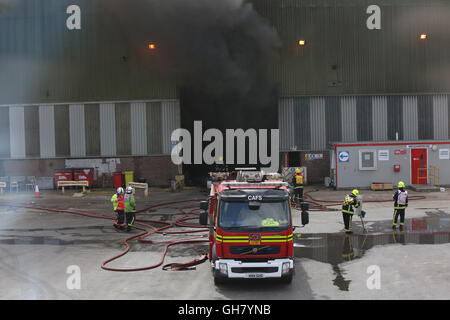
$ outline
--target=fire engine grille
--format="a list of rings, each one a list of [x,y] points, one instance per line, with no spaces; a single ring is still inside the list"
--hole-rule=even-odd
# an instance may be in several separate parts
[[[231,270],[234,273],[273,273],[278,272],[278,267],[232,267]]]
[[[280,252],[280,246],[275,245],[272,245],[268,246],[231,246],[230,249],[230,254],[239,255],[256,255],[279,254]]]

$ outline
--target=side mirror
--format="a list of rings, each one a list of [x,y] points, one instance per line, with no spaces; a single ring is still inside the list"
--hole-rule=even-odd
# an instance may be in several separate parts
[[[200,209],[206,211],[208,210],[208,206],[209,202],[207,201],[201,201],[200,204]]]
[[[201,211],[200,213],[199,220],[199,224],[202,225],[207,225],[208,221],[208,212],[206,211]]]

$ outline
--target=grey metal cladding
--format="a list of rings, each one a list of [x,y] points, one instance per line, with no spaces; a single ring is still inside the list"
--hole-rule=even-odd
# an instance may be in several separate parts
[[[25,158],[25,135],[24,112],[24,106],[14,106],[9,108],[10,130],[10,140],[11,158]]]
[[[402,100],[403,100],[401,96],[386,96],[387,104],[387,130],[388,140],[396,140],[396,133],[398,133],[399,140],[403,140],[403,113]]]
[[[373,132],[372,109],[372,97],[368,96],[360,96],[356,98],[356,108],[357,130],[357,141],[373,141]]]
[[[341,99],[341,108],[342,130],[342,142],[350,142],[357,141],[357,128],[356,105],[356,101],[355,97],[350,96],[342,96]]]
[[[40,105],[39,108],[39,118],[40,140],[40,158],[51,158],[55,157],[55,130],[54,109],[54,105]]]
[[[9,107],[2,107],[4,108],[0,108],[0,157],[5,158],[10,158],[11,149],[10,148],[10,126],[9,111]]]
[[[326,138],[325,102],[323,97],[312,97],[310,100],[310,130],[311,128],[310,149],[313,150],[323,150],[327,148]]]
[[[101,156],[100,135],[100,117],[99,104],[86,104],[84,113],[85,117],[85,128],[86,150],[86,156]]]
[[[388,130],[387,117],[388,119],[387,110],[387,101],[386,96],[373,96],[372,99],[372,113],[373,137],[373,141],[383,141],[387,140]]]
[[[147,129],[147,151],[149,155],[158,154],[162,154],[162,110],[161,102],[148,102],[146,105]]]
[[[433,114],[433,97],[429,95],[422,95],[417,97],[418,126],[418,139],[434,139],[434,131],[433,127],[434,123]]]
[[[78,0],[74,1],[36,0],[11,0],[14,5],[13,9],[2,11],[0,15],[0,75],[0,104],[44,104],[94,101],[135,100],[144,98],[151,99],[176,99],[176,83],[157,70],[155,59],[146,59],[145,52],[134,54],[130,48],[130,39],[123,34],[123,26],[104,11],[110,10],[109,0]],[[66,26],[67,15],[66,10],[70,4],[80,5],[82,12],[82,30],[69,31]]]
[[[450,95],[447,95],[448,111],[448,137],[450,140]]]
[[[417,96],[403,96],[403,120],[404,140],[418,140],[418,113],[417,100]]]
[[[447,95],[434,95],[433,98],[433,119],[434,139],[449,139],[448,132],[448,106]]]
[[[293,98],[280,98],[279,101],[279,115],[278,115],[280,135],[280,150],[284,151],[288,151],[294,144],[294,127],[293,104]]]
[[[25,157],[40,157],[40,141],[39,118],[39,106],[25,106],[24,109],[25,138]]]
[[[58,105],[54,107],[55,134],[55,153],[57,157],[70,157],[70,130],[69,109],[69,105]]]
[[[326,138],[327,142],[337,142],[342,141],[341,109],[340,98],[338,97],[325,97],[325,111],[326,133]]]
[[[146,110],[146,102],[140,102],[138,103],[131,103],[131,137],[132,155],[147,155],[147,133]]]
[[[436,0],[419,1],[403,0],[386,0],[373,2],[357,0],[316,0],[253,0],[256,10],[269,20],[279,34],[283,45],[279,62],[274,67],[274,77],[280,84],[280,92],[281,96],[322,95],[353,95],[435,93],[448,93],[450,89],[449,65],[450,59],[450,41],[448,41],[450,29],[450,7],[448,1]],[[369,30],[365,24],[369,15],[365,12],[370,4],[378,4],[381,8],[381,30]],[[419,41],[417,37],[423,29],[430,33],[430,41]],[[296,42],[301,38],[306,39],[306,46],[299,48]]]
[[[85,125],[84,104],[70,104],[69,107],[70,131],[70,149],[72,157],[83,157],[86,155],[85,136]]]
[[[131,155],[131,118],[130,103],[116,103],[115,106],[116,135],[116,145],[117,155]]]
[[[293,113],[294,122],[293,120],[294,128],[294,144],[297,150],[306,150],[310,149],[311,145],[311,133],[310,110],[310,98],[306,97],[307,98],[294,98]]]
[[[116,133],[115,124],[116,126],[115,117],[115,107],[114,103],[101,103],[99,107],[100,123],[101,156],[116,156]]]

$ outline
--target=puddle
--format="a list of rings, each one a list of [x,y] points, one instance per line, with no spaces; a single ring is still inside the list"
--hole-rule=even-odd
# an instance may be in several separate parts
[[[427,212],[428,217],[420,218],[406,219],[404,231],[392,230],[392,221],[379,221],[368,224],[368,233],[347,235],[343,233],[328,233],[302,234],[294,238],[294,254],[296,258],[307,258],[322,262],[331,264],[336,277],[333,281],[333,284],[343,291],[348,291],[351,280],[346,279],[344,274],[339,265],[346,262],[362,258],[366,251],[376,246],[391,245],[426,244],[435,244],[450,243],[450,218],[447,213],[440,211]],[[358,225],[353,225],[354,232],[358,232]]]

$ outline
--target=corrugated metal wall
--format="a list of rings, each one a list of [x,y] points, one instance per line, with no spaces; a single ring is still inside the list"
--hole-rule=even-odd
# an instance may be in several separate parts
[[[416,140],[449,139],[450,104],[448,95],[433,95],[429,96],[382,96],[302,97],[283,98],[279,99],[279,109],[280,151],[316,150],[327,150],[329,142],[384,141],[395,140],[397,131],[399,140]]]
[[[372,107],[373,127],[373,131],[372,135],[374,141],[380,141],[387,140],[388,134],[388,124],[386,120],[388,118],[387,97],[372,97]]]
[[[170,154],[172,149],[171,138],[172,131],[180,127],[180,109],[179,102],[174,99],[164,101],[106,103],[58,105],[44,105],[0,107],[0,138],[2,142],[0,148],[0,158],[26,159],[31,158],[53,158],[57,157],[74,158],[109,156],[157,155]]]
[[[379,0],[374,2],[358,0],[252,0],[257,11],[269,20],[279,34],[282,41],[281,58],[273,68],[273,77],[279,84],[281,96],[361,95],[450,93],[450,2],[442,0]],[[366,12],[367,8],[374,3],[381,8],[381,30],[368,30],[366,23],[369,16]],[[428,41],[420,41],[418,37],[421,33],[428,33]],[[301,48],[297,45],[299,39],[304,39],[307,44]]]
[[[50,158],[55,157],[55,129],[54,106],[52,105],[48,105],[44,106],[39,106],[39,130],[40,144],[41,158]]]
[[[9,116],[10,136],[11,158],[25,158],[25,133],[24,109],[23,105],[9,108]]]
[[[13,0],[10,9],[0,11],[0,87],[0,105],[11,104],[46,104],[70,102],[136,100],[149,99],[177,99],[177,91],[175,82],[162,75],[155,66],[155,62],[146,53],[146,42],[142,41],[142,48],[131,49],[130,37],[124,34],[121,24],[113,17],[108,14],[109,0],[76,0],[72,1],[60,0]],[[79,5],[81,9],[81,30],[68,31],[66,21],[69,16],[66,12],[68,6],[73,4]]]

